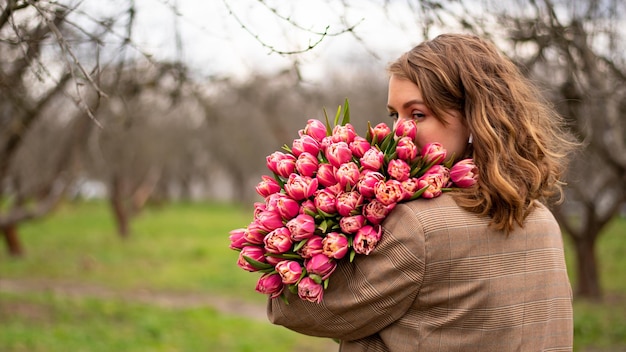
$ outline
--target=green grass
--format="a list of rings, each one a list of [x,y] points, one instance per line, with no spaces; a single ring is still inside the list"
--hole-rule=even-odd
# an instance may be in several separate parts
[[[0,250],[0,278],[51,280],[102,287],[121,292],[144,290],[192,293],[233,297],[263,306],[266,297],[253,291],[258,275],[246,272],[236,266],[237,252],[228,249],[228,231],[247,225],[251,219],[251,209],[242,209],[228,204],[178,204],[157,208],[148,208],[132,222],[132,235],[125,241],[116,235],[110,212],[106,203],[65,203],[50,217],[25,224],[19,230],[27,255],[20,259],[9,258],[4,249]],[[321,351],[336,350],[335,342],[303,336],[265,322],[227,315],[208,308],[176,309],[125,301],[121,299],[71,298],[46,292],[0,293],[0,351],[254,351],[264,349],[274,351]],[[577,351],[626,351],[626,237],[626,219],[615,220],[600,238],[597,249],[600,264],[602,284],[608,299],[603,304],[575,300],[575,347]],[[573,253],[570,242],[566,240],[566,251],[570,276],[575,284]]]

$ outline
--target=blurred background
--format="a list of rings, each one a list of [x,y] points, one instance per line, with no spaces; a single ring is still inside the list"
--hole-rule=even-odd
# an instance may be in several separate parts
[[[253,291],[258,277],[235,266],[237,253],[229,249],[228,232],[251,222],[253,202],[259,200],[254,188],[266,170],[264,157],[294,139],[309,118],[323,119],[325,109],[331,117],[346,98],[350,101],[351,119],[357,131],[364,134],[367,123],[389,122],[386,112],[386,64],[418,43],[444,32],[474,33],[492,40],[534,80],[563,116],[584,147],[570,165],[566,201],[553,209],[563,230],[569,273],[575,295],[575,349],[579,351],[626,351],[626,2],[615,0],[440,0],[289,1],[251,0],[150,0],[72,1],[0,0],[0,237],[0,351],[256,351],[262,347],[274,351],[333,351],[338,347],[332,341],[301,336],[267,323],[264,313],[265,297]]]

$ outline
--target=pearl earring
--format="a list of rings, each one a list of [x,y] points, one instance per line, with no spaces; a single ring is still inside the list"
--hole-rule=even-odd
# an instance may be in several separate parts
[[[468,144],[472,144],[473,140],[473,136],[471,133],[468,140]]]

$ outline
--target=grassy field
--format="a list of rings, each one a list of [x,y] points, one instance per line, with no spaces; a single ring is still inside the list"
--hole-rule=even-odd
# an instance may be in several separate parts
[[[237,253],[228,248],[228,230],[248,224],[251,216],[249,210],[222,204],[180,204],[159,208],[148,208],[133,222],[131,238],[123,240],[116,236],[108,208],[102,203],[63,204],[51,217],[24,225],[19,229],[27,252],[23,259],[10,258],[0,250],[0,278],[33,282],[41,281],[82,285],[127,293],[149,291],[201,295],[207,297],[233,297],[260,307],[264,305],[265,297],[253,291],[258,275],[245,272],[235,265]],[[15,292],[3,291],[0,295],[0,351],[255,351],[259,350],[284,351],[320,351],[337,350],[333,341],[302,336],[260,320],[227,314],[211,307],[167,307],[129,299],[123,295],[107,298],[87,293],[83,296],[67,296],[53,290],[35,290]],[[575,346],[577,351],[626,351],[626,248],[626,219],[615,221],[601,238],[597,249],[601,264],[603,287],[608,291],[605,304],[575,301]],[[568,247],[567,251],[570,271],[574,266],[572,252]]]

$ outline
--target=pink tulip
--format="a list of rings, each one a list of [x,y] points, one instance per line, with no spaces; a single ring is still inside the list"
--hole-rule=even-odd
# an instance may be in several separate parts
[[[369,142],[364,138],[360,136],[356,136],[353,141],[349,144],[350,149],[355,157],[360,158],[364,155],[365,152],[371,148],[371,146]]]
[[[295,162],[296,158],[292,155],[277,151],[266,157],[268,169],[282,177],[286,178],[294,171],[295,167]]]
[[[396,152],[399,159],[409,162],[416,158],[418,154],[418,149],[413,140],[408,137],[401,137],[398,141],[396,148]]]
[[[317,210],[327,214],[335,214],[337,210],[336,209],[336,196],[332,192],[327,189],[322,189],[317,192],[314,199],[314,203]]]
[[[259,224],[258,220],[254,220],[248,225],[247,230],[244,234],[245,239],[248,243],[257,244],[262,244],[265,236],[269,231],[267,230]]]
[[[292,150],[293,154],[297,157],[301,155],[304,152],[310,153],[312,155],[317,156],[320,150],[320,146],[319,142],[314,139],[314,138],[310,136],[305,134],[299,138],[294,140],[292,144]]]
[[[403,199],[405,200],[409,199],[419,190],[418,185],[419,187],[419,182],[417,178],[409,178],[409,179],[402,181],[402,187],[404,191],[404,195]]]
[[[403,181],[409,178],[411,170],[411,168],[406,161],[397,159],[390,160],[387,168],[387,172],[391,178],[399,181]]]
[[[270,211],[262,211],[259,215],[256,221],[261,229],[267,232],[271,231],[282,226],[283,226],[283,221],[280,214],[278,212]]]
[[[293,218],[299,214],[300,209],[300,205],[298,202],[286,195],[282,195],[282,197],[279,197],[277,201],[277,210],[283,220],[287,221]]]
[[[427,165],[432,164],[436,165],[441,163],[445,160],[447,152],[440,143],[434,142],[425,145],[422,149],[421,153],[422,157]]]
[[[312,257],[317,254],[321,254],[323,247],[322,241],[323,243],[323,237],[315,235],[308,239],[307,239],[305,243],[297,252],[302,258],[307,259]]]
[[[325,153],[328,148],[332,143],[333,145],[332,137],[330,136],[325,136],[320,143],[320,150],[324,152]]]
[[[333,166],[337,168],[341,166],[341,164],[348,162],[352,159],[352,153],[347,143],[342,141],[340,141],[329,145],[325,151],[326,158]]]
[[[360,213],[360,209],[363,204],[363,196],[359,192],[355,191],[350,191],[341,193],[337,196],[336,203],[336,208],[338,213],[342,216],[348,216],[355,215]]]
[[[418,179],[418,188],[421,189],[427,186],[429,187],[422,193],[421,197],[426,198],[433,198],[439,196],[442,192],[442,188],[446,186],[449,180],[449,171],[444,166],[440,165],[435,165],[425,174]]]
[[[330,258],[339,259],[343,258],[348,252],[349,248],[349,242],[347,238],[344,234],[337,232],[330,232],[324,238],[322,242],[323,247],[322,252],[324,255]]]
[[[312,177],[318,169],[318,161],[317,157],[307,152],[302,152],[299,156],[295,163],[295,167],[300,175]]]
[[[282,280],[282,283],[287,284],[293,284],[297,282],[300,278],[302,274],[302,268],[300,264],[296,261],[287,260],[283,260],[276,264],[275,268],[277,272],[280,276]]]
[[[337,169],[335,176],[342,190],[351,189],[357,182],[359,178],[360,174],[359,168],[357,164],[353,162],[348,162],[341,165]]]
[[[296,160],[295,156],[289,155],[292,157],[287,157],[282,159],[278,161],[276,166],[277,172],[278,175],[284,178],[288,178],[295,170]]]
[[[279,192],[281,189],[281,187],[277,181],[272,177],[265,175],[262,176],[262,181],[257,184],[256,189],[257,193],[264,198],[272,194]]]
[[[385,179],[381,173],[369,170],[364,170],[361,174],[358,182],[357,183],[357,190],[362,194],[364,198],[370,199],[375,197],[375,188],[377,183]]]
[[[369,222],[373,224],[380,224],[384,220],[394,207],[395,207],[396,203],[391,203],[390,205],[386,205],[375,199],[373,199],[363,207],[363,214],[367,220]]]
[[[320,185],[324,187],[329,187],[337,183],[335,175],[336,168],[330,164],[324,163],[319,164],[316,176]]]
[[[303,131],[303,133],[312,137],[318,142],[321,142],[327,135],[327,130],[325,124],[318,120],[314,119],[309,119]]]
[[[478,179],[478,169],[474,163],[472,159],[464,159],[454,164],[450,170],[450,177],[452,181],[457,186],[463,188],[467,188],[472,186],[476,184]]]
[[[255,246],[245,246],[239,253],[238,262],[237,260],[237,265],[243,269],[250,272],[255,272],[259,270],[253,266],[247,261],[243,257],[248,257],[256,261],[264,263],[266,262],[264,254],[265,252],[263,248]]]
[[[323,294],[324,290],[322,285],[317,283],[313,279],[306,277],[299,282],[298,287],[298,295],[301,299],[306,300],[310,302],[316,303],[320,303],[323,298]]]
[[[339,220],[340,227],[343,233],[352,234],[358,230],[365,225],[366,221],[366,217],[360,214],[358,215],[343,217]]]
[[[308,198],[314,195],[318,187],[318,180],[307,176],[303,176],[295,174],[291,174],[286,184],[284,185],[285,191],[290,197],[298,201]]]
[[[344,142],[350,144],[354,139],[357,135],[353,126],[349,122],[345,125],[336,125],[333,129],[331,137],[334,143],[340,142]]]
[[[324,254],[315,254],[310,258],[305,260],[304,264],[307,271],[311,276],[311,274],[318,275],[323,280],[327,279],[332,273],[336,268],[337,264],[336,264],[335,260],[329,257]]]
[[[313,200],[307,199],[301,203],[300,212],[298,213],[303,214],[313,214],[317,212],[317,210],[315,204]]]
[[[245,236],[245,234],[248,230],[245,228],[238,228],[240,229],[236,229],[229,232],[230,236],[229,237],[230,243],[229,248],[232,249],[237,250],[241,250],[247,243]]]
[[[396,180],[388,180],[385,182],[379,182],[376,186],[375,193],[376,191],[376,199],[385,205],[389,205],[394,204],[398,202],[403,199],[404,193],[401,182]]]
[[[266,273],[260,277],[257,283],[256,287],[256,291],[263,294],[268,294],[271,298],[275,298],[281,295],[284,289],[284,286],[280,275],[275,273],[271,274]]]
[[[372,136],[373,140],[373,144],[378,144],[388,135],[392,132],[390,128],[384,123],[379,123],[374,127],[370,129],[370,133]]]
[[[266,208],[266,204],[263,202],[254,202],[253,207],[254,207],[253,216],[256,219],[261,212],[267,210]]]
[[[373,170],[374,171],[378,171],[382,169],[384,158],[384,153],[376,148],[372,148],[365,152],[365,154],[360,159],[361,166],[365,169]]]
[[[379,225],[374,226],[366,225],[361,228],[356,234],[353,241],[353,247],[356,253],[360,254],[369,255],[376,246],[380,240],[382,232],[382,227]]]
[[[291,238],[289,231],[286,227],[281,227],[274,230],[267,234],[264,239],[265,250],[269,253],[277,254],[281,254],[291,250],[293,244]]]
[[[314,234],[316,227],[315,221],[313,217],[307,214],[299,214],[299,215],[287,222],[286,226],[290,233],[291,239],[296,242],[312,237]]]
[[[267,263],[270,264],[275,267],[280,261],[284,260],[284,259],[279,257],[275,257],[271,255],[266,255],[266,257],[265,258]]]
[[[416,121],[409,119],[403,119],[397,123],[395,131],[395,135],[398,137],[408,137],[411,141],[415,140],[417,132],[417,125]]]

